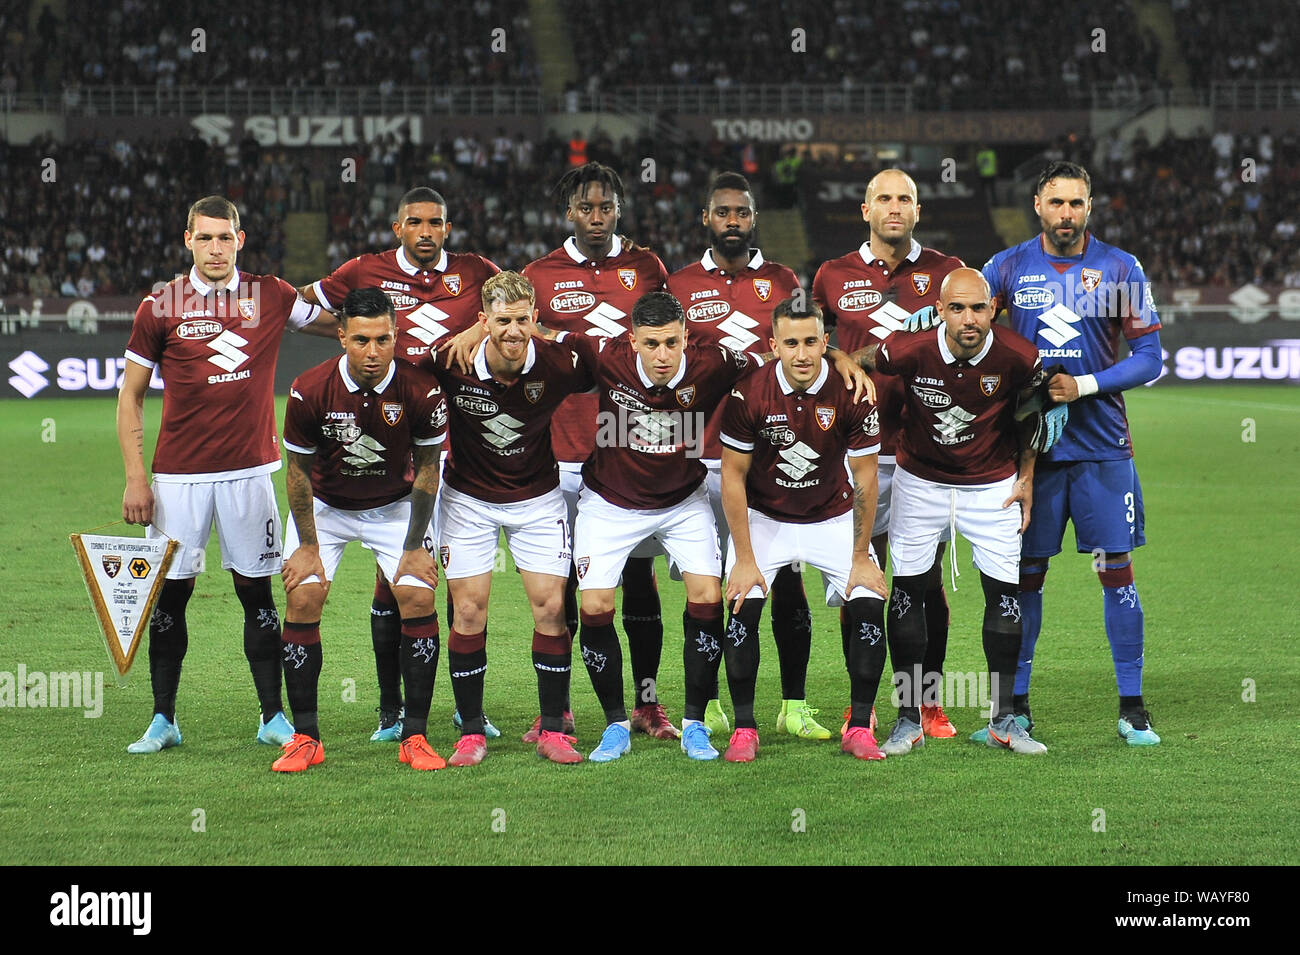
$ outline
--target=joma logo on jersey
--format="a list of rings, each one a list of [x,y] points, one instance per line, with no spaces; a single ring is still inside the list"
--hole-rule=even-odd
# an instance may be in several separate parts
[[[731,307],[727,302],[719,300],[694,303],[686,312],[687,320],[695,322],[722,318],[730,313]]]
[[[583,312],[593,307],[596,301],[594,294],[586,291],[568,291],[554,296],[551,300],[550,305],[551,310],[560,313]]]
[[[403,405],[399,402],[388,402],[386,401],[381,403],[381,408],[384,419],[391,426],[395,426],[401,418],[403,413]]]
[[[385,280],[380,283],[381,290],[394,290],[402,292],[410,292],[410,285],[406,283],[389,280]]]
[[[924,388],[914,384],[911,388],[924,405],[932,409],[940,409],[948,407],[951,403],[951,398],[946,393],[929,388]]]
[[[637,284],[637,274],[635,269],[619,269],[618,274],[619,282],[629,291],[633,291]]]
[[[176,332],[179,338],[186,340],[202,340],[218,335],[222,332],[223,326],[219,321],[211,320],[192,320],[184,322],[177,327]]]
[[[489,399],[466,395],[459,395],[454,398],[455,404],[462,410],[469,414],[480,417],[485,417],[497,414],[500,409],[498,403]]]
[[[696,302],[697,300],[716,297],[720,295],[720,291],[716,289],[708,289],[706,290],[698,290],[691,293],[690,298],[690,302]]]
[[[461,277],[459,273],[451,273],[443,276],[442,282],[447,291],[453,296],[457,296],[460,294],[462,287]]]
[[[883,295],[879,290],[871,289],[862,289],[841,295],[836,307],[837,311],[864,311],[876,308],[883,300]]]

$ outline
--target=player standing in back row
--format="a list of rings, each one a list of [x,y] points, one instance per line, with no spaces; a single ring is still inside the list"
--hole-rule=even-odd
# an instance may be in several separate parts
[[[188,647],[186,612],[214,520],[221,544],[223,569],[230,570],[244,613],[244,646],[263,715],[257,741],[277,745],[288,742],[294,731],[281,711],[280,624],[269,581],[281,568],[281,522],[270,474],[281,466],[274,416],[274,374],[284,328],[307,329],[323,314],[278,277],[240,274],[235,262],[245,240],[236,206],[221,196],[207,196],[190,207],[183,240],[195,263],[190,271],[144,299],[134,318],[117,410],[117,434],[127,476],[122,515],[126,523],[147,524],[147,537],[172,537],[181,543],[150,622],[149,665],[155,714],[143,737],[128,747],[130,753],[154,753],[183,741],[174,713],[182,663]],[[163,415],[149,485],[143,459],[143,403],[154,369],[164,377]]]
[[[647,293],[663,289],[668,275],[662,261],[649,250],[631,245],[616,233],[624,191],[620,177],[610,168],[594,161],[569,170],[557,183],[554,191],[564,204],[566,219],[573,224],[574,234],[559,248],[526,266],[523,272],[535,289],[540,323],[548,329],[599,338],[618,338],[631,333],[630,314],[635,302]],[[661,739],[675,739],[681,735],[669,721],[657,695],[657,679],[663,642],[663,625],[653,564],[656,548],[646,544],[631,556],[621,571],[623,592],[622,613],[634,681],[636,703],[631,721],[633,729]],[[555,411],[551,438],[560,469],[561,485],[573,527],[582,480],[582,467],[595,449],[598,400],[595,395],[572,395]],[[566,620],[571,630],[578,625],[576,570],[566,586]],[[536,742],[540,724],[536,724],[523,739]],[[565,732],[572,732],[571,713]]]
[[[766,354],[772,337],[771,316],[774,305],[789,298],[801,286],[793,270],[764,258],[760,249],[751,247],[758,215],[749,181],[736,172],[719,174],[711,183],[701,218],[710,244],[700,261],[669,275],[667,290],[682,303],[692,343],[717,343],[747,353]],[[781,674],[782,702],[776,729],[806,739],[830,739],[830,732],[815,721],[816,711],[807,705],[805,685],[811,646],[811,617],[801,575],[788,566],[779,569],[770,583],[772,632],[776,643]],[[722,413],[721,405],[709,420],[703,450],[707,489],[720,535],[722,551],[726,554],[729,535],[721,497],[721,459],[723,451],[719,436]],[[717,699],[711,699],[704,718],[715,735],[729,735],[730,727]]]
[[[868,182],[861,211],[870,233],[859,249],[821,265],[813,282],[813,298],[836,329],[837,344],[850,353],[879,342],[899,328],[909,313],[938,302],[940,285],[950,272],[964,265],[960,259],[920,245],[913,237],[921,209],[914,180],[900,169],[885,169]],[[957,732],[942,707],[935,688],[941,688],[949,625],[949,610],[942,580],[942,556],[944,545],[941,540],[926,580],[926,645],[923,669],[928,701],[921,707],[921,725],[930,737],[953,737]],[[872,534],[872,544],[883,568],[887,562],[892,489],[904,388],[901,378],[876,374],[872,376],[877,388],[881,430],[881,446],[878,471],[879,495]],[[846,648],[850,641],[845,613],[840,619]],[[845,713],[845,729],[849,726],[849,712]]]
[[[1143,702],[1144,616],[1134,582],[1131,551],[1145,543],[1143,504],[1122,392],[1157,378],[1161,368],[1160,324],[1148,279],[1135,256],[1100,241],[1086,229],[1091,211],[1091,181],[1085,168],[1071,162],[1053,162],[1039,176],[1033,205],[1042,225],[1042,234],[992,257],[982,270],[999,305],[1006,307],[1012,329],[1035,343],[1044,362],[1064,366],[1048,383],[1051,399],[1069,404],[1069,426],[1057,444],[1039,461],[1035,476],[1033,518],[1023,538],[1020,591],[1024,628],[1015,688],[1015,710],[1028,728],[1033,725],[1027,698],[1035,646],[1041,628],[1044,579],[1050,558],[1060,552],[1067,519],[1074,522],[1077,551],[1094,555],[1093,565],[1102,585],[1105,630],[1111,649],[1119,695],[1118,734],[1134,747],[1159,744]],[[1132,354],[1120,359],[1117,345],[1122,334]]]

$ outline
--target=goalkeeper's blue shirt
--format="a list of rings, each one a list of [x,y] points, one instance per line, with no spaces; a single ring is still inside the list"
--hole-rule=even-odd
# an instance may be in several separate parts
[[[1069,422],[1060,440],[1041,461],[1058,462],[1119,460],[1133,456],[1122,391],[1157,378],[1163,363],[1158,332],[1160,325],[1150,284],[1137,258],[1086,233],[1084,247],[1080,255],[1064,257],[1045,252],[1041,235],[994,255],[983,268],[997,308],[1006,307],[1011,328],[1037,346],[1044,370],[1059,363],[1070,376],[1095,375],[1099,392],[1071,403]],[[1118,353],[1121,332],[1133,353],[1121,360]]]

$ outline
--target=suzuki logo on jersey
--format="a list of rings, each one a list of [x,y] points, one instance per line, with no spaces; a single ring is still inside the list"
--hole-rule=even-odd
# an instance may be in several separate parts
[[[973,434],[962,434],[970,427],[970,423],[975,420],[976,415],[969,413],[959,406],[955,406],[936,415],[937,420],[936,429],[939,436],[936,443],[947,445],[961,443],[971,438]]]
[[[401,418],[403,413],[403,405],[399,402],[390,402],[386,401],[381,403],[381,408],[384,419],[391,426],[395,426]]]
[[[208,342],[208,346],[217,354],[208,356],[208,361],[228,372],[233,372],[244,363],[249,360],[250,356],[239,349],[248,344],[247,340],[232,330],[226,330],[217,337]],[[220,380],[232,380],[222,376],[212,376]],[[211,377],[208,383],[215,383]]]
[[[502,413],[484,422],[485,431],[482,437],[488,443],[500,451],[516,441],[522,436],[521,432],[514,429],[521,429],[526,426],[523,422],[506,413]]]
[[[345,446],[342,460],[346,463],[358,468],[367,468],[372,465],[383,463],[382,452],[386,450],[385,446],[368,435],[362,434]]]
[[[816,406],[815,413],[817,424],[823,431],[827,431],[831,428],[836,416],[836,409],[831,406]]]
[[[755,293],[760,300],[765,302],[769,299],[772,289],[772,284],[770,280],[764,279],[754,279],[753,284]]]
[[[750,330],[759,326],[758,322],[742,312],[736,311],[716,326],[718,331],[724,333],[725,337],[720,340],[721,345],[743,352],[759,341],[759,337]]]
[[[913,286],[918,295],[925,295],[928,291],[931,285],[931,273],[914,273],[911,277]]]
[[[596,302],[594,294],[586,291],[568,291],[555,295],[550,302],[550,310],[559,313],[573,313],[586,311],[594,306]]]
[[[1081,316],[1062,305],[1057,304],[1040,316],[1039,336],[1058,348],[1075,338],[1080,337],[1082,333],[1074,327],[1081,321]]]
[[[410,335],[420,341],[426,346],[430,346],[439,339],[448,334],[450,330],[443,322],[451,317],[449,313],[431,304],[426,303],[408,314],[405,319],[412,325],[408,330]]]
[[[865,311],[877,307],[883,300],[883,295],[879,290],[871,289],[862,289],[846,293],[841,296],[836,307],[836,311]]]
[[[609,338],[620,336],[629,330],[620,322],[627,314],[606,302],[602,302],[584,316],[587,322],[592,326],[587,331],[587,336],[596,336]]]
[[[636,287],[637,281],[637,274],[635,269],[618,269],[618,275],[619,281],[628,291],[632,291]]]
[[[1052,292],[1046,288],[1034,286],[1016,290],[1012,297],[1012,302],[1015,307],[1028,310],[1034,310],[1046,308],[1053,304],[1054,300]]]
[[[1100,283],[1102,278],[1102,274],[1101,270],[1095,269],[1083,268],[1081,271],[1082,284],[1086,291],[1091,292],[1096,290]]]
[[[459,273],[444,274],[442,281],[444,286],[449,293],[454,296],[459,296],[462,286],[461,277]]]
[[[784,487],[804,487],[809,485],[801,482],[817,467],[818,453],[801,441],[791,447],[780,450],[779,455],[784,460],[776,465],[778,469],[793,478],[794,484],[776,478],[777,483]]]

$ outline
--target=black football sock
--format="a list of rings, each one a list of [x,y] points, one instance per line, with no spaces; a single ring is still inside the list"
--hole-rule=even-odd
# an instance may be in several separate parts
[[[685,695],[684,718],[702,721],[707,704],[716,690],[722,654],[723,624],[723,604],[696,603],[688,601],[683,617],[685,636],[683,654],[685,681]]]
[[[186,618],[186,606],[193,592],[195,581],[191,579],[165,580],[149,625],[149,666],[154,702],[154,712],[162,714],[171,722],[175,722],[175,708],[182,663],[188,647],[188,634]]]
[[[406,707],[402,736],[403,740],[426,733],[440,651],[438,618],[435,613],[424,617],[402,620],[401,635],[401,671],[405,687]]]
[[[926,586],[924,598],[927,640],[923,670],[925,682],[923,701],[924,705],[935,705],[940,702],[950,619],[950,613],[942,578],[942,558],[938,558],[926,576]]]
[[[734,724],[736,728],[757,729],[754,714],[754,703],[757,674],[760,660],[759,629],[765,598],[747,598],[742,601],[740,611],[731,615],[723,641],[726,675],[735,716]]]
[[[657,703],[657,678],[663,643],[663,627],[660,601],[653,572],[653,561],[648,558],[629,558],[624,567],[623,580],[622,620],[628,644],[634,687],[634,707]]]
[[[583,660],[608,724],[628,721],[623,694],[621,647],[612,621],[613,610],[596,615],[580,612],[581,625],[580,643]]]
[[[841,606],[839,612],[839,620],[840,632],[842,643],[842,649],[846,670],[850,668],[849,660],[850,644],[850,637],[852,629],[848,612],[846,607]]]
[[[578,581],[575,567],[571,562],[569,572],[569,576],[565,586],[564,603],[564,611],[567,630],[571,636],[579,633],[580,621],[578,589]],[[566,697],[564,708],[565,712],[572,711],[571,699]]]
[[[460,714],[462,723],[461,731],[462,736],[483,734],[483,692],[487,662],[485,645],[486,631],[465,635],[453,628],[449,631],[448,648],[449,668],[456,708]]]
[[[893,683],[900,701],[899,716],[920,724],[920,704],[922,689],[922,667],[926,646],[926,626],[924,608],[925,574],[909,576],[894,575],[890,596],[887,641],[893,672]]]
[[[318,686],[322,665],[322,653],[320,633],[320,621],[312,623],[284,623],[282,634],[282,654],[284,682],[290,704],[295,732],[320,741],[318,721]]]
[[[380,708],[384,711],[395,712],[402,706],[400,653],[401,647],[401,619],[396,600],[386,581],[377,580],[370,612],[370,625],[379,691]]]
[[[1018,599],[1018,582],[1008,583],[996,580],[981,572],[981,582],[985,598],[985,609],[983,621],[983,643],[995,705],[992,720],[1015,711],[1012,701],[1016,668],[1022,635],[1021,614]]]
[[[788,700],[803,700],[806,695],[806,678],[811,648],[811,613],[803,586],[802,576],[787,566],[780,569],[773,580],[770,592],[772,633],[776,644],[782,688],[782,698]]]
[[[878,690],[885,663],[886,645],[884,630],[884,600],[872,597],[859,597],[849,601],[846,606],[851,636],[848,655],[849,663],[851,712],[849,726],[869,727],[871,709]]]
[[[567,705],[571,673],[572,639],[569,631],[556,635],[546,635],[534,630],[532,644],[532,661],[537,676],[539,704],[542,722],[541,730],[551,732],[563,732],[563,715]]]
[[[244,650],[254,682],[263,721],[269,720],[282,710],[281,628],[280,621],[272,596],[271,579],[267,578],[245,578],[245,583],[235,582],[234,590],[244,610],[244,625],[243,632]]]

